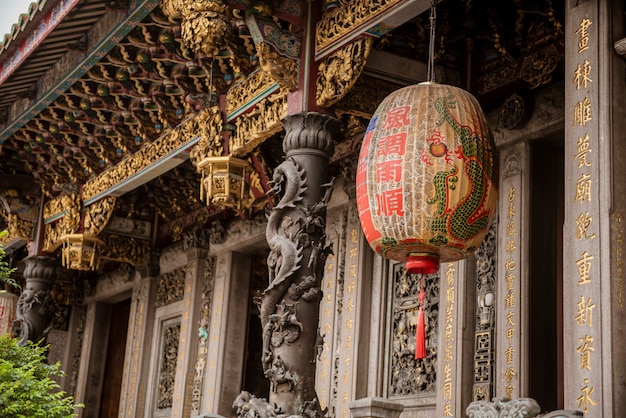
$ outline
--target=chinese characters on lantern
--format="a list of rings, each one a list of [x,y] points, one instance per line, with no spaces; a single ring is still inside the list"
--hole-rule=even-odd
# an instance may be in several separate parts
[[[389,216],[396,214],[400,216],[404,216],[403,190],[401,183],[403,179],[402,166],[407,136],[406,132],[396,134],[391,134],[378,140],[376,153],[379,159],[376,165],[376,181],[379,183],[388,183],[389,187],[383,187],[383,191],[376,194],[377,210],[377,215]],[[385,116],[384,122],[382,126],[382,130],[400,129],[410,124],[409,114],[410,106],[400,106],[389,110]]]
[[[378,139],[374,152],[377,158],[374,178],[368,180],[368,159],[366,153],[361,153],[357,168],[357,179],[356,183],[361,222],[364,233],[369,242],[379,237],[380,233],[376,231],[372,223],[372,210],[375,210],[375,216],[391,216],[395,214],[403,217],[405,213],[402,184],[403,178],[403,159],[406,150],[407,132],[391,133],[387,136]],[[395,130],[408,126],[410,122],[409,113],[411,106],[399,106],[388,111],[383,117],[383,121],[380,129],[384,131]],[[375,195],[376,209],[370,208],[367,193],[368,181],[377,183],[384,186],[380,192]],[[370,124],[364,138],[362,147],[366,150],[370,148],[374,127],[378,121],[375,117]]]
[[[571,227],[573,234],[572,238],[581,243],[577,248],[574,261],[574,270],[577,274],[574,283],[578,291],[569,303],[574,304],[572,318],[576,329],[574,346],[568,348],[574,351],[578,359],[578,392],[576,398],[577,408],[587,414],[590,408],[598,405],[591,374],[593,370],[594,356],[599,356],[594,345],[594,313],[596,313],[596,302],[593,297],[593,290],[597,283],[596,275],[598,259],[595,252],[596,226],[594,222],[594,206],[597,196],[594,160],[595,151],[594,146],[597,140],[592,122],[596,116],[593,109],[593,97],[588,89],[594,82],[594,65],[590,48],[592,20],[585,16],[579,22],[574,32],[577,39],[577,60],[574,64],[572,81],[573,85],[574,105],[572,112],[572,131],[575,139],[573,200],[573,223]]]

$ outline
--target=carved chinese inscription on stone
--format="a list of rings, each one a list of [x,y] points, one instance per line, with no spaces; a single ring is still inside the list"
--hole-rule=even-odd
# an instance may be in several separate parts
[[[393,290],[392,313],[393,321],[391,339],[392,350],[389,383],[389,392],[390,396],[430,394],[436,390],[436,368],[437,352],[436,348],[439,308],[439,279],[437,275],[427,275],[425,290],[427,295],[424,308],[426,316],[426,335],[427,357],[423,359],[415,359],[415,354],[417,317],[419,308],[418,294],[420,289],[420,281],[417,275],[408,274],[402,265],[396,264],[393,269],[393,278],[394,286]]]
[[[176,323],[170,323],[164,326],[161,352],[160,357],[160,362],[156,405],[157,409],[164,409],[171,408],[173,401],[173,394],[180,334],[180,322]]]

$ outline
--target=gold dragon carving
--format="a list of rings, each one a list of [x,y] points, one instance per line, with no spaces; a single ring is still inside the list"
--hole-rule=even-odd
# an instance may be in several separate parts
[[[341,100],[353,87],[363,70],[372,47],[373,41],[372,37],[366,37],[355,41],[345,46],[325,59],[319,66],[319,70],[317,78],[316,102],[319,107],[329,107]]]

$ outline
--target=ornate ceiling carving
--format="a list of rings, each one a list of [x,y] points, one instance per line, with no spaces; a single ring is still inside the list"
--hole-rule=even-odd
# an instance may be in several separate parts
[[[287,114],[289,91],[300,88],[302,24],[299,1],[284,1],[278,10],[272,10],[267,3],[248,4],[213,0],[161,0],[161,7],[137,16],[145,16],[127,35],[116,37],[97,53],[99,61],[89,61],[81,78],[71,78],[66,59],[55,82],[65,77],[67,82],[52,93],[57,98],[35,115],[0,146],[0,177],[12,174],[34,176],[46,199],[52,199],[46,209],[46,249],[57,250],[60,237],[86,227],[71,218],[107,196],[119,196],[106,219],[128,219],[142,231],[128,234],[143,241],[151,232],[159,240],[179,240],[184,229],[199,222],[207,222],[223,214],[223,209],[200,201],[201,176],[195,167],[202,159],[230,154],[246,160],[255,168],[249,179],[254,189],[254,212],[263,206],[268,173],[280,162],[281,153],[262,156],[282,129],[280,121]],[[473,73],[474,90],[510,89],[515,82],[528,88],[545,85],[558,70],[562,33],[557,12],[560,5],[533,0],[504,5],[495,0],[488,0],[481,9],[467,1],[465,13],[456,12],[449,1],[440,2],[436,62],[446,68],[446,76],[459,71],[471,50],[484,71]],[[337,147],[335,162],[350,156],[358,146],[362,120],[368,119],[384,96],[400,86],[366,72],[366,62],[371,48],[424,61],[427,41],[424,14],[410,21],[375,40],[371,37],[352,40],[355,31],[366,31],[370,19],[397,7],[397,0],[374,4],[367,0],[358,2],[340,2],[337,8],[326,10],[317,25],[315,48],[326,58],[319,62],[316,102],[347,122],[342,145]],[[16,221],[29,221],[37,217],[21,213],[11,223],[13,230],[25,235],[27,228]],[[70,47],[68,53],[82,53],[91,46],[78,43]],[[17,210],[3,208],[4,226]],[[177,163],[163,163],[172,153],[180,154]],[[117,15],[102,18],[121,26]],[[114,234],[101,228],[97,227],[94,235]],[[136,181],[138,175],[146,175],[141,182]],[[157,1],[148,1],[151,8]]]

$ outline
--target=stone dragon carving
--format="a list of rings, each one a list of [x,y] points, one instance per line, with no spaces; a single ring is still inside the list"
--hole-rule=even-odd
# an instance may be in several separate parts
[[[301,250],[294,241],[285,235],[286,230],[293,222],[289,216],[285,217],[282,209],[295,207],[295,203],[302,200],[303,194],[307,188],[305,184],[304,173],[292,159],[287,159],[276,168],[273,175],[273,179],[270,183],[271,187],[270,191],[275,193],[280,192],[284,185],[284,195],[276,206],[274,211],[269,217],[266,238],[271,250],[270,259],[274,259],[269,268],[278,268],[278,272],[270,270],[270,281],[268,291],[287,279],[292,273],[300,267],[301,256]],[[276,265],[278,256],[282,259],[280,266]]]
[[[272,363],[271,338],[275,329],[281,327],[281,316],[274,313],[277,305],[292,283],[290,279],[295,271],[300,268],[302,259],[302,246],[296,242],[293,235],[289,233],[289,229],[293,224],[292,218],[285,215],[285,209],[294,208],[297,202],[301,201],[306,190],[304,172],[293,159],[287,159],[274,170],[270,192],[276,193],[283,192],[283,196],[275,207],[274,211],[269,215],[266,236],[270,251],[268,258],[269,284],[263,295],[263,302],[260,307],[264,351],[262,361],[266,374]]]
[[[315,371],[316,345],[318,341],[319,307],[322,294],[320,287],[326,258],[331,251],[326,244],[325,230],[327,205],[332,192],[333,182],[328,180],[328,161],[333,152],[333,135],[338,129],[338,120],[310,112],[291,115],[282,120],[286,133],[282,144],[287,158],[274,170],[269,193],[280,196],[268,218],[266,237],[270,251],[267,259],[269,282],[267,287],[255,301],[259,306],[262,330],[262,363],[264,375],[270,380],[271,388],[269,402],[258,399],[253,401],[268,406],[257,416],[300,415],[315,418],[321,418],[324,414],[320,407],[315,390]],[[243,392],[234,406],[240,418],[249,416],[252,399]]]
[[[26,266],[23,273],[26,283],[17,304],[16,318],[13,323],[14,334],[19,338],[20,344],[25,344],[28,340],[37,342],[46,336],[50,323],[49,310],[51,302],[50,297],[50,292],[55,279],[56,265],[56,259],[48,257],[30,257],[25,259]]]

